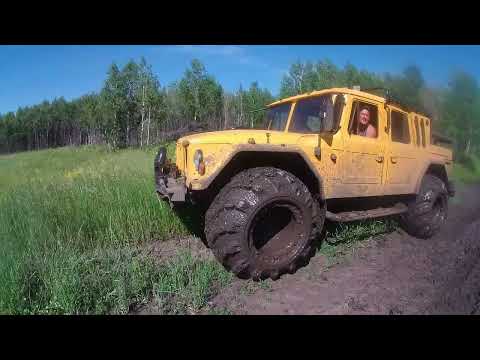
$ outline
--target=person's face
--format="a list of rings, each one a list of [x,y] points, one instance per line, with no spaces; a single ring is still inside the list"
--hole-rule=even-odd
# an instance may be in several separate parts
[[[359,120],[362,125],[367,125],[369,124],[370,116],[369,111],[365,109],[361,111],[359,115]]]

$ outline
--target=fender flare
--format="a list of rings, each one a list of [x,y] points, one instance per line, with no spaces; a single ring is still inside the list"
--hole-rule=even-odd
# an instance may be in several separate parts
[[[437,165],[443,167],[445,167],[445,163],[441,162],[433,161],[431,161],[427,163],[426,164],[422,169],[420,173],[422,175],[418,177],[414,190],[415,194],[418,194],[420,190],[421,184],[423,179],[427,173],[428,169],[433,165]],[[447,176],[447,183],[445,184],[447,187],[448,183],[448,174]]]
[[[302,149],[297,146],[267,145],[269,144],[242,144],[236,146],[234,150],[227,156],[220,167],[219,167],[211,174],[206,178],[201,180],[197,180],[191,183],[191,185],[195,184],[192,189],[195,190],[206,190],[211,184],[234,159],[237,156],[242,153],[253,152],[274,152],[300,155],[314,175],[318,183],[318,193],[321,200],[325,200],[325,196],[323,179],[318,170],[312,163],[311,161]]]

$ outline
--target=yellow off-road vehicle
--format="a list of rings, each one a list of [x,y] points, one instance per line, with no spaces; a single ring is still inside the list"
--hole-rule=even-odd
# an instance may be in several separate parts
[[[431,237],[447,219],[448,197],[454,195],[454,189],[449,177],[452,169],[452,150],[439,146],[439,141],[446,141],[433,133],[431,119],[422,113],[408,110],[387,96],[383,97],[364,91],[346,88],[333,88],[287,98],[270,104],[267,108],[263,129],[238,129],[194,134],[180,138],[176,144],[176,160],[174,164],[166,158],[166,148],[160,149],[154,161],[156,192],[172,204],[186,204],[199,205],[204,211],[204,230],[206,242],[221,263],[240,278],[276,279],[285,273],[292,273],[308,262],[314,251],[314,242],[320,238],[325,219],[333,221],[349,221],[393,215],[398,215],[407,232],[421,238]]]

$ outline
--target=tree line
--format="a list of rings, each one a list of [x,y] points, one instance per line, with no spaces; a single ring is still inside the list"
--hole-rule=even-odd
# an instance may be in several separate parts
[[[263,107],[276,99],[331,87],[348,87],[359,86],[363,89],[390,89],[392,94],[406,106],[427,113],[432,117],[434,129],[455,139],[455,151],[467,155],[480,150],[480,90],[474,77],[464,72],[453,73],[447,86],[443,88],[428,88],[419,68],[415,66],[408,66],[400,75],[378,74],[356,68],[352,63],[340,68],[327,59],[316,62],[294,62],[281,80],[279,95],[274,97],[268,89],[263,89],[254,81],[246,90],[240,86],[237,91],[229,92],[222,87],[199,60],[193,60],[181,79],[164,86],[143,57],[137,62],[132,60],[120,69],[114,62],[109,68],[102,89],[97,93],[93,92],[67,102],[63,97],[32,106],[20,107],[17,111],[0,115],[0,152],[6,153],[55,147],[90,144],[107,144],[115,148],[123,148],[129,146],[146,146],[167,139],[173,139],[183,132],[197,128],[208,130],[225,129],[235,127],[255,127],[260,125],[264,114]]]

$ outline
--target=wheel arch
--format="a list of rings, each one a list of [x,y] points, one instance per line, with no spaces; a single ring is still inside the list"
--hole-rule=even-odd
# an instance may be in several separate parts
[[[270,166],[290,172],[301,180],[308,188],[313,195],[323,200],[325,199],[324,186],[321,175],[311,162],[303,151],[299,148],[282,148],[278,146],[258,145],[254,146],[240,146],[233,152],[219,169],[207,179],[202,182],[205,193],[216,194],[231,178],[240,172],[249,168]]]
[[[419,193],[422,181],[425,176],[425,175],[430,174],[435,176],[441,179],[445,184],[446,185],[448,185],[449,181],[447,172],[445,166],[445,164],[438,162],[429,162],[424,168],[420,174],[422,174],[421,175],[417,181],[415,189],[415,193],[417,194]]]

